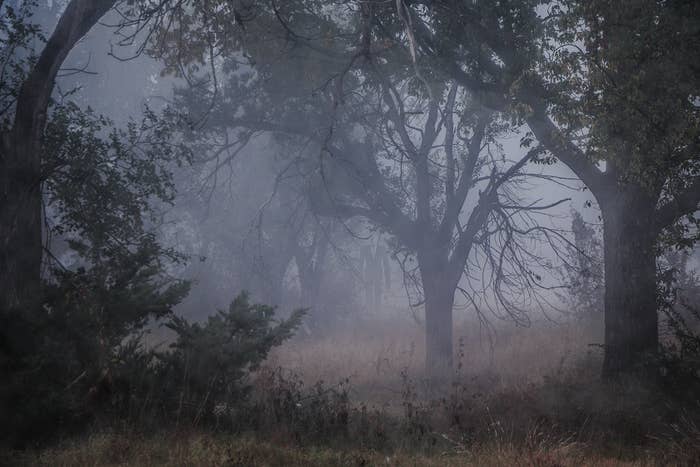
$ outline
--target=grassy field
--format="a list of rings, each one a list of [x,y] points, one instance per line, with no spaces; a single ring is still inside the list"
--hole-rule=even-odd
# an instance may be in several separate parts
[[[594,330],[582,331],[580,324],[558,325],[544,322],[527,329],[503,328],[489,341],[467,324],[457,326],[458,360],[454,382],[437,385],[422,378],[422,344],[420,328],[409,321],[389,321],[320,336],[300,336],[276,350],[252,380],[251,404],[247,410],[232,410],[220,426],[203,426],[192,420],[177,420],[175,426],[146,427],[143,423],[96,424],[91,434],[59,440],[39,447],[1,454],[0,464],[24,466],[130,466],[153,465],[176,466],[399,465],[458,466],[700,465],[700,406],[694,398],[675,401],[663,392],[629,382],[606,386],[599,379],[600,353],[588,344],[597,342]]]
[[[262,440],[247,436],[219,435],[200,433],[161,435],[149,437],[120,434],[102,434],[65,442],[53,448],[0,458],[4,465],[72,467],[95,466],[331,466],[539,466],[547,467],[564,466],[640,466],[663,465],[695,465],[693,458],[682,458],[663,451],[641,450],[635,453],[627,450],[625,457],[596,453],[584,445],[573,442],[561,442],[545,446],[518,446],[507,443],[491,443],[424,453],[406,451],[384,452],[354,447],[302,446]]]

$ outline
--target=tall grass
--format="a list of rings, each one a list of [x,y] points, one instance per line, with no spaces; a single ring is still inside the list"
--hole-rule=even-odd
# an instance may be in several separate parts
[[[491,338],[479,333],[471,323],[458,323],[455,333],[457,359],[453,381],[439,385],[426,381],[423,371],[423,344],[421,328],[408,320],[366,321],[319,336],[300,336],[275,350],[253,378],[250,397],[244,404],[218,405],[208,424],[180,419],[177,426],[160,425],[155,432],[138,424],[100,425],[87,437],[66,440],[51,447],[6,455],[0,462],[22,465],[482,465],[566,466],[571,465],[697,465],[700,458],[700,406],[696,400],[674,400],[658,389],[629,380],[606,385],[597,378],[601,360],[596,333],[578,323],[556,324],[544,321],[524,330],[504,325]]]

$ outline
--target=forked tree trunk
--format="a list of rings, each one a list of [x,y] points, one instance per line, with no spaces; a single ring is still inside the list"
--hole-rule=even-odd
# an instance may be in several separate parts
[[[641,189],[618,191],[617,195],[601,202],[604,222],[605,276],[605,354],[602,377],[610,379],[623,374],[647,374],[652,369],[659,345],[656,291],[656,270],[655,235],[652,222],[655,204],[652,198]]]

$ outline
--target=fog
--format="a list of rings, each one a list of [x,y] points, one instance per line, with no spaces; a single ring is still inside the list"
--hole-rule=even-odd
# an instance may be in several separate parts
[[[275,296],[265,278],[266,271],[255,270],[266,267],[259,230],[268,204],[284,204],[289,193],[275,193],[275,179],[283,168],[278,161],[280,148],[270,143],[270,134],[262,133],[251,139],[234,159],[213,170],[204,164],[179,168],[174,172],[178,194],[173,206],[165,209],[168,226],[160,233],[163,242],[188,254],[191,262],[185,270],[176,271],[181,277],[194,281],[191,299],[178,306],[178,312],[200,319],[225,306],[232,296],[245,289],[251,291],[256,300],[277,305],[284,311],[300,305],[299,277],[293,260],[284,270],[284,299]],[[98,25],[85,36],[66,59],[65,68],[84,72],[57,79],[57,86],[64,90],[77,89],[80,101],[120,125],[140,116],[145,107],[158,111],[172,102],[174,89],[188,87],[184,80],[161,74],[163,66],[158,59],[139,52],[142,42],[137,41],[137,47],[116,46],[112,28]],[[400,264],[393,258],[388,236],[377,231],[371,222],[361,219],[354,224],[345,226],[347,237],[343,246],[334,245],[340,263],[332,265],[354,282],[355,311],[370,315],[401,310],[408,317],[420,316],[420,306],[412,306],[421,300],[411,300],[404,283]],[[592,225],[600,225],[600,214],[595,199],[564,164],[531,168],[538,177],[528,181],[526,191],[529,200],[567,200],[548,211],[546,225],[565,232],[571,230],[570,211],[577,210]],[[377,245],[384,249],[393,281],[390,288],[382,293],[382,306],[373,308],[367,301],[361,258],[369,247],[376,251]],[[519,143],[527,128],[519,127],[497,139],[504,154],[515,161],[526,153]],[[250,278],[233,277],[237,262],[253,270]],[[264,246],[275,252],[288,248],[281,237],[278,244]],[[556,254],[545,247],[540,253],[550,261],[557,262]],[[539,318],[541,311],[559,311],[559,307],[555,306],[532,310],[533,317]],[[470,318],[469,304],[460,304],[462,318]],[[119,18],[106,16],[104,24],[116,24]],[[553,292],[546,297],[555,302],[560,298]],[[287,219],[271,219],[270,223],[291,221]],[[552,277],[553,283],[562,281],[560,277]]]
[[[1,416],[10,421],[2,434],[0,463],[36,465],[60,458],[60,464],[267,465],[572,465],[612,462],[691,464],[700,452],[697,430],[699,254],[700,171],[697,51],[700,11],[692,3],[625,0],[624,8],[597,1],[421,2],[329,1],[0,1],[0,131],[0,302]],[[130,446],[114,458],[99,440]],[[195,444],[204,442],[206,455],[197,459]],[[329,450],[316,455],[309,445]]]

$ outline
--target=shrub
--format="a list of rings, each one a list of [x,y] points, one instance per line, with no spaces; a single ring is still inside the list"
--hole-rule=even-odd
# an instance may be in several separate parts
[[[128,337],[140,334],[149,321],[170,315],[173,307],[187,294],[189,283],[164,279],[160,265],[161,250],[152,237],[146,235],[135,250],[106,256],[104,261],[86,269],[55,271],[54,280],[44,285],[43,305],[40,309],[6,310],[0,313],[0,409],[3,422],[0,434],[3,438],[12,435],[14,443],[41,437],[63,430],[77,428],[91,418],[95,402],[112,397],[114,375],[123,371],[120,367],[123,363],[119,356]]]
[[[293,311],[288,319],[275,320],[275,307],[250,303],[248,294],[244,292],[234,299],[227,311],[219,311],[203,324],[191,323],[180,317],[172,317],[166,326],[176,333],[176,339],[169,351],[155,354],[157,361],[156,367],[164,406],[179,419],[186,415],[195,425],[204,418],[212,420],[223,413],[228,413],[247,396],[249,385],[246,377],[265,359],[272,348],[279,345],[289,338],[300,324],[305,311],[301,309]]]

